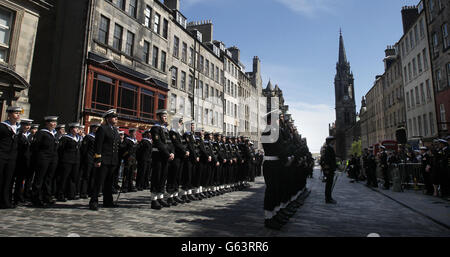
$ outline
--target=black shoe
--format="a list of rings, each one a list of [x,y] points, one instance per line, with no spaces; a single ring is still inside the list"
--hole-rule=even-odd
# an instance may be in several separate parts
[[[98,211],[98,203],[96,202],[92,202],[90,203],[89,204],[89,209],[94,211]]]
[[[85,194],[81,194],[80,197],[82,199],[86,199],[89,197]]]
[[[191,201],[198,201],[199,199],[193,195],[192,194],[188,194],[190,195],[187,195],[187,199],[189,199]]]
[[[157,200],[152,200],[151,203],[151,209],[160,210],[161,210],[162,207]]]
[[[172,199],[174,199],[174,201],[180,204],[184,204],[185,202],[185,201],[177,196],[176,196]]]
[[[159,199],[157,200],[162,207],[170,207],[170,205],[165,201],[163,200],[165,199]]]
[[[120,190],[122,191],[120,192],[124,193],[128,193],[128,189],[126,188],[124,188]]]
[[[118,190],[114,188],[113,187],[112,192],[113,196],[114,194],[118,194]]]
[[[42,201],[38,200],[39,201],[34,201],[32,202],[32,206],[38,208],[46,208],[47,206],[47,204]]]
[[[118,204],[112,203],[104,203],[103,206],[105,208],[117,208],[120,206]]]
[[[62,202],[67,202],[67,199],[63,196],[61,196],[57,198],[57,201]]]
[[[326,203],[329,204],[338,204],[336,203],[338,202],[333,199],[329,199],[331,200],[326,200]]]
[[[282,225],[283,225],[289,222],[289,217],[283,215],[279,213],[276,213],[278,214],[274,216],[273,219]]]
[[[264,223],[265,227],[270,229],[279,230],[282,228],[282,225],[275,220],[273,219],[266,219]]]
[[[136,190],[139,191],[143,191],[143,188],[141,187],[137,187]]]
[[[131,192],[137,192],[137,189],[133,187],[128,191]]]
[[[188,197],[187,195],[183,195],[181,198],[181,200],[182,200],[186,203],[190,203],[191,201]]]
[[[179,204],[173,199],[175,198],[172,197],[168,198],[167,203],[172,206],[176,206]]]
[[[50,205],[57,203],[56,202],[56,200],[52,197],[50,198],[45,200],[44,202]]]

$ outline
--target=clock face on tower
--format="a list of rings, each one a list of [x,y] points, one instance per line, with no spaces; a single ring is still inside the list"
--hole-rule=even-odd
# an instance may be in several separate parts
[[[343,98],[346,102],[349,98],[346,94]]]

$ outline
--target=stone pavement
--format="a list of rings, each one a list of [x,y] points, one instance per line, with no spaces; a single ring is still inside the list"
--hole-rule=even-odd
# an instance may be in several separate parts
[[[252,187],[244,191],[238,191],[215,197],[157,211],[150,209],[150,200],[148,191],[123,194],[119,201],[120,209],[101,209],[97,212],[88,211],[88,200],[71,201],[64,203],[57,203],[54,207],[46,209],[36,209],[25,205],[12,210],[0,210],[0,236],[15,237],[65,237],[72,233],[85,237],[315,237],[319,236],[332,237],[364,237],[371,233],[379,233],[382,237],[403,236],[431,236],[446,237],[450,236],[450,231],[445,227],[383,195],[357,183],[349,183],[347,178],[342,175],[338,180],[333,196],[338,202],[337,206],[324,204],[324,184],[319,179],[319,171],[315,170],[314,179],[308,179],[308,186],[312,191],[305,203],[287,225],[280,231],[273,231],[264,228],[262,207],[265,187],[263,178],[258,178]]]

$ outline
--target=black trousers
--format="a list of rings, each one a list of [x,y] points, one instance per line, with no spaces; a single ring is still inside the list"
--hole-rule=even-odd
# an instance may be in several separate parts
[[[29,169],[30,168],[28,163],[24,160],[21,160],[16,162],[16,167],[15,169],[13,181],[14,185],[14,190],[13,197],[15,202],[23,201],[24,199],[24,194],[25,190],[24,185],[24,181],[26,178],[27,173]]]
[[[194,162],[192,166],[192,186],[197,188],[198,187],[200,186],[201,174],[203,164],[202,164],[199,162]]]
[[[151,175],[151,162],[148,162],[143,160],[138,162],[137,169],[136,183],[136,187],[141,189],[145,187],[148,187],[149,183],[149,179]]]
[[[332,189],[334,177],[335,176],[334,172],[330,173],[330,171],[326,176],[325,196],[325,198],[327,201],[332,199]]]
[[[36,171],[35,176],[33,182],[32,190],[33,198],[33,202],[39,202],[51,200],[53,184],[56,170],[58,165],[57,158],[55,158],[51,160],[42,159],[36,160]]]
[[[388,167],[384,168],[382,168],[383,179],[384,181],[384,186],[385,188],[389,188],[390,186],[389,171]]]
[[[370,168],[370,166],[367,170],[367,184],[368,186],[372,186],[377,187],[378,185],[377,179],[376,176],[376,169],[374,168]]]
[[[179,191],[179,187],[181,183],[181,175],[183,168],[183,159],[179,158],[175,158],[170,164],[168,170],[167,186],[166,189],[168,193],[174,193]]]
[[[61,163],[61,172],[58,177],[57,186],[57,196],[61,198],[65,196],[70,198],[74,198],[76,189],[75,189],[77,177],[78,177],[79,169],[79,164],[77,163],[71,164],[73,163]]]
[[[168,170],[168,161],[162,160],[159,158],[153,158],[152,162],[152,166],[151,187],[151,192],[154,193],[164,193],[165,184],[167,180]]]
[[[81,174],[80,191],[80,195],[90,195],[92,192],[94,181],[93,173],[94,167],[94,163],[85,163],[82,165]]]
[[[181,186],[183,190],[188,190],[192,189],[192,170],[194,166],[194,165],[191,160],[187,159],[186,158],[183,162],[181,174]]]
[[[120,169],[122,165],[122,163],[120,160],[117,165],[114,169],[113,172],[113,182],[112,187],[117,190],[119,190],[119,177]],[[124,168],[122,172],[122,178],[124,174]]]
[[[123,177],[122,187],[125,188],[129,189],[133,188],[134,172],[136,169],[136,160],[134,159],[130,159],[132,160],[127,160],[124,162]]]
[[[281,184],[280,169],[282,165],[281,161],[265,161],[263,165],[263,174],[265,181],[266,186],[264,198],[264,210],[269,211],[273,211],[276,207],[280,205],[281,201],[280,189],[284,186]]]
[[[93,190],[90,201],[92,204],[93,202],[98,203],[98,197],[101,187],[103,190],[103,204],[112,204],[113,202],[112,188],[113,180],[113,171],[117,165],[104,165],[102,164],[100,168],[95,168],[94,173],[94,183]]]
[[[212,170],[211,163],[212,162],[207,162],[209,163],[204,164],[202,172],[201,182],[200,185],[204,187],[208,187],[209,185],[210,178]]]
[[[0,160],[0,208],[4,208],[12,206],[11,205],[11,186],[15,168],[16,163],[16,159],[14,158],[15,159],[5,160]]]

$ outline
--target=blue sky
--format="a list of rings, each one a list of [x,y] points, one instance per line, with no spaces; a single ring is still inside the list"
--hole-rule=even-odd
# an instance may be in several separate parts
[[[247,66],[247,71],[251,70],[253,56],[259,56],[262,65],[263,87],[265,87],[270,79],[274,85],[278,84],[283,91],[287,102],[302,136],[307,137],[309,146],[312,152],[318,152],[328,134],[328,124],[335,120],[334,105],[334,79],[338,57],[339,29],[342,28],[347,56],[355,78],[355,92],[357,111],[359,111],[361,98],[372,86],[376,75],[384,73],[383,57],[386,46],[395,44],[402,35],[401,7],[407,5],[416,5],[419,0],[180,0],[181,12],[191,21],[212,20],[214,27],[214,39],[223,41],[229,47],[235,45],[241,49],[241,62]]]

